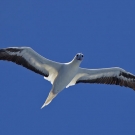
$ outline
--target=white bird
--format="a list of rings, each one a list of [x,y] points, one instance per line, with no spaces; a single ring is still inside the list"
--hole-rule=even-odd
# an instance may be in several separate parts
[[[49,104],[57,95],[60,92],[66,87],[66,88],[73,85],[80,83],[92,83],[111,84],[118,85],[128,87],[134,90],[135,90],[135,75],[132,74],[119,67],[106,68],[98,69],[88,69],[79,67],[83,59],[83,54],[81,53],[77,53],[71,62],[65,63],[60,63],[52,61],[43,57],[29,47],[12,47],[8,48],[0,49],[0,60],[4,60],[11,61],[15,63],[23,66],[43,76],[47,80],[51,82],[52,86],[52,88],[46,100],[41,108],[42,108]]]

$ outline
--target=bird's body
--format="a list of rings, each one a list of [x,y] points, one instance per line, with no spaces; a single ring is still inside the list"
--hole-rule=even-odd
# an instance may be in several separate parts
[[[97,69],[91,69],[81,68],[80,65],[82,61],[83,57],[83,53],[78,53],[73,59],[71,62],[65,63],[60,63],[52,61],[43,57],[30,48],[28,47],[9,47],[11,48],[0,49],[0,60],[5,60],[15,62],[15,63],[23,66],[39,74],[44,76],[45,79],[51,82],[52,86],[52,88],[45,102],[41,108],[42,108],[50,103],[55,96],[65,88],[80,83],[94,83],[109,84],[113,84],[127,87],[131,88],[135,91],[135,75],[125,71],[125,70],[118,67],[107,68]]]
[[[64,89],[71,81],[73,79],[77,72],[80,64],[80,61],[76,62],[74,59],[73,61],[68,63],[64,64],[63,65],[59,71],[59,73],[55,80],[53,85],[54,87],[54,93],[57,93]]]
[[[49,100],[51,100],[60,92],[68,85],[75,76],[78,70],[79,66],[81,62],[79,61],[76,62],[74,58],[71,62],[63,64],[60,69],[59,68],[58,74],[53,83],[52,88],[45,103],[42,107],[42,108],[46,105],[48,105],[51,101]]]

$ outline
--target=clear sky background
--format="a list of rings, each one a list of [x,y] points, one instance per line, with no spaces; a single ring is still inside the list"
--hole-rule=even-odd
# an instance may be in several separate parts
[[[135,0],[25,0],[21,1],[17,0],[0,0],[0,48],[3,48],[13,46],[29,46],[45,57],[52,60],[60,62],[67,62],[71,61],[75,54],[81,51],[84,55],[84,59],[80,67],[91,68],[121,67],[135,75]],[[46,99],[51,88],[51,84],[41,76],[22,67],[10,62],[0,61],[0,134],[5,135],[83,135],[135,135],[135,92],[131,89],[123,87],[117,86],[93,84],[79,84],[64,90],[46,107],[40,110],[40,108]]]

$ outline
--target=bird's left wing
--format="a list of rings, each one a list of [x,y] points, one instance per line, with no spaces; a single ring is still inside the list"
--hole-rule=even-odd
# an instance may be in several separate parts
[[[67,87],[80,83],[92,83],[105,84],[118,85],[128,87],[134,90],[135,90],[135,75],[134,75],[130,73],[125,71],[125,70],[118,67],[112,67],[114,68],[109,68],[95,69],[91,69],[79,68],[77,73],[76,76],[75,76]]]
[[[19,65],[21,65],[26,68],[31,70],[39,74],[49,78],[48,80],[52,81],[52,83],[54,79],[57,75],[57,73],[62,64],[57,62],[52,61],[43,57],[33,50],[32,48],[28,47],[10,47],[8,48],[0,49],[0,60],[4,60],[11,61]]]

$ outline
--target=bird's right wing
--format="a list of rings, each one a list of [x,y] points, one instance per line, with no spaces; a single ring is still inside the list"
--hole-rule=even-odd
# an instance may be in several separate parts
[[[0,60],[4,60],[11,61],[19,65],[21,65],[37,73],[46,77],[49,77],[51,74],[53,77],[53,78],[57,76],[57,73],[62,64],[57,62],[52,61],[43,57],[36,52],[32,49],[29,47],[12,47],[8,48],[0,49]]]
[[[79,69],[76,75],[67,87],[73,85],[80,83],[92,83],[105,84],[118,85],[128,87],[134,90],[135,90],[135,75],[132,74],[128,72],[121,68],[117,67],[113,67],[111,68],[94,69],[79,68]]]

